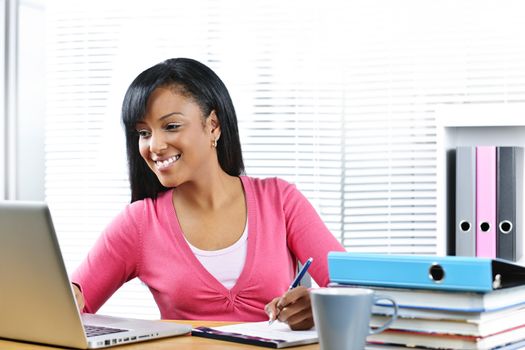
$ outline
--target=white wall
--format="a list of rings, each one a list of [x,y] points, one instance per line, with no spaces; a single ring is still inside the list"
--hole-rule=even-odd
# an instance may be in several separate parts
[[[45,172],[44,163],[45,109],[44,77],[45,37],[45,8],[43,0],[1,0],[0,5],[0,27],[5,35],[0,36],[0,176],[0,199],[37,200],[44,200],[44,178]]]
[[[16,145],[16,198],[22,200],[44,200],[44,162],[45,110],[45,29],[45,8],[41,1],[31,1],[23,0],[19,2],[18,15],[18,61],[17,72],[18,80],[17,92]]]

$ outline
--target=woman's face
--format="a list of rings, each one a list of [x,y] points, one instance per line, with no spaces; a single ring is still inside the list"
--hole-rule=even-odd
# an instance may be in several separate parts
[[[214,166],[218,164],[216,151],[213,146],[213,142],[220,132],[217,119],[213,111],[205,120],[199,105],[191,98],[183,95],[168,87],[158,87],[149,97],[146,110],[145,118],[136,124],[136,129],[139,134],[139,150],[142,157],[146,162],[151,170],[155,173],[162,185],[169,188],[179,186],[183,184],[206,176]]]

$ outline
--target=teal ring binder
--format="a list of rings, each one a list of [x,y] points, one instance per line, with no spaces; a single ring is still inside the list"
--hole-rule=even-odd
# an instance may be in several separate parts
[[[329,252],[328,257],[329,276],[332,283],[389,287],[434,289],[462,291],[487,292],[496,289],[512,287],[525,284],[525,267],[502,259],[494,259],[474,257],[420,255],[396,255],[341,252]]]

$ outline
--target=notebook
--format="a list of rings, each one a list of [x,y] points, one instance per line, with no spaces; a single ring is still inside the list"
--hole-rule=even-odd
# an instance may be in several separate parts
[[[277,321],[270,325],[267,320],[262,322],[252,322],[222,326],[214,327],[198,327],[192,330],[192,335],[202,337],[246,344],[254,345],[271,348],[285,348],[300,345],[310,344],[318,342],[318,336],[315,327],[309,330],[293,331],[287,324]]]
[[[100,348],[163,337],[187,334],[191,331],[191,326],[169,322],[120,318],[93,314],[79,314],[71,285],[67,274],[53,226],[51,217],[47,204],[39,202],[0,201],[0,338],[48,344],[58,346],[78,348]],[[87,336],[87,330],[94,331],[94,335]]]

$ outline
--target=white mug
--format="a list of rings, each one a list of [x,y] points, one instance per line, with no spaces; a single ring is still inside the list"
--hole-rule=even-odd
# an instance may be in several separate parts
[[[376,334],[386,329],[397,319],[398,307],[396,301],[387,296],[376,295],[374,290],[365,288],[341,287],[325,288],[315,289],[311,291],[311,301],[315,325],[318,333],[319,341],[321,350],[363,350],[366,343],[366,337],[372,334]],[[393,314],[390,319],[381,327],[374,329],[370,328],[370,319],[373,305],[379,300],[388,300],[393,304],[394,310]]]

